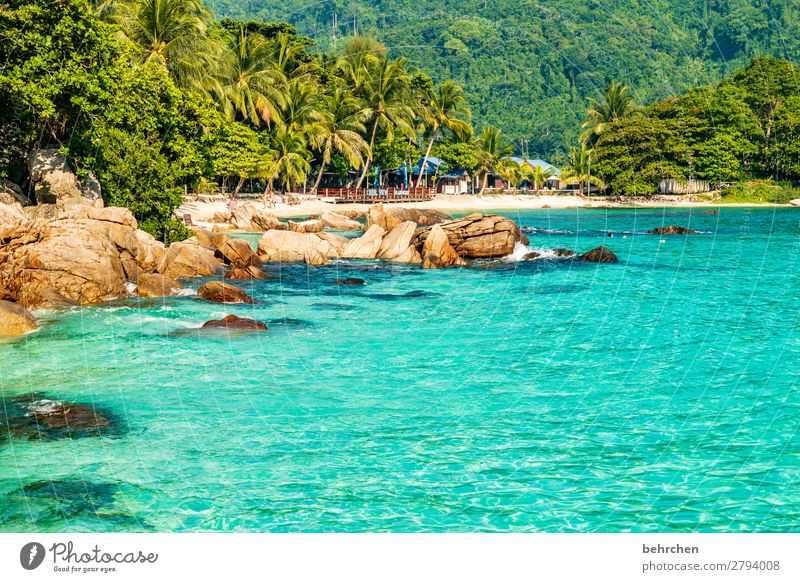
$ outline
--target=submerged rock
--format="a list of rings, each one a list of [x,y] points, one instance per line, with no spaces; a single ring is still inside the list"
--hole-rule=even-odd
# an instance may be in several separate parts
[[[181,290],[186,289],[183,285],[173,279],[157,273],[150,274],[141,274],[138,278],[138,283],[136,289],[136,293],[139,297],[150,298],[179,296]]]
[[[14,303],[8,301],[0,300],[0,336],[20,336],[37,329],[38,327],[36,320],[26,309]]]
[[[0,424],[6,426],[10,436],[16,438],[40,439],[49,440],[60,438],[75,438],[108,435],[119,432],[115,417],[106,411],[88,404],[65,402],[47,398],[41,393],[29,393],[3,402],[3,408],[0,414],[6,416]]]
[[[202,325],[202,329],[223,329],[249,331],[268,331],[267,326],[262,322],[247,318],[242,318],[231,314],[220,320],[211,320]]]
[[[557,248],[553,249],[553,253],[558,257],[565,258],[577,256],[575,252],[571,250],[563,248]]]
[[[609,263],[614,263],[618,262],[616,255],[609,249],[603,246],[599,246],[579,256],[577,260],[584,262]]]
[[[699,232],[694,230],[683,227],[677,226],[668,226],[666,227],[655,228],[647,232],[650,234],[667,235],[677,235],[696,234]]]
[[[335,279],[333,284],[340,285],[366,285],[366,280],[359,278],[342,278],[340,279]]]
[[[521,258],[525,261],[534,260],[539,258],[542,256],[540,252],[534,251],[527,253]]]
[[[251,304],[256,301],[242,289],[231,284],[218,281],[211,281],[203,285],[199,288],[198,293],[203,299],[218,303],[244,303]]]

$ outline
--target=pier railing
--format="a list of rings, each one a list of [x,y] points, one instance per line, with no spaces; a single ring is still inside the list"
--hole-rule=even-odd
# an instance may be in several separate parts
[[[319,188],[317,195],[322,198],[333,199],[337,202],[360,202],[364,203],[377,202],[395,202],[432,200],[436,195],[436,188],[415,188],[410,188]]]

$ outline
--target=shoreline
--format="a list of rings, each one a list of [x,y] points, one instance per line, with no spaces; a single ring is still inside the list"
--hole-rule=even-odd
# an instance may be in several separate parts
[[[387,207],[395,207],[443,211],[449,214],[495,211],[555,209],[625,209],[648,208],[702,208],[717,209],[727,207],[733,208],[754,207],[792,207],[791,204],[757,203],[723,203],[716,201],[680,199],[670,200],[658,199],[646,200],[640,199],[623,202],[608,199],[558,195],[505,195],[446,195],[422,202],[399,202],[385,203]],[[271,213],[279,218],[293,218],[329,212],[352,211],[365,212],[378,201],[366,203],[330,203],[311,196],[302,197],[299,204],[291,205],[283,203],[268,205],[259,200],[240,199],[238,204],[252,204],[261,210]],[[190,215],[195,223],[211,225],[215,212],[228,212],[228,203],[221,201],[184,201],[176,211],[177,216]]]

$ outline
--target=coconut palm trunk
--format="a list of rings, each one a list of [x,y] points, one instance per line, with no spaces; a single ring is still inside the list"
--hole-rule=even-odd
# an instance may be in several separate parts
[[[478,195],[481,196],[483,195],[488,186],[488,180],[489,172],[487,171],[484,176],[481,189]]]
[[[320,184],[323,177],[324,171],[326,168],[326,164],[324,160],[321,163],[319,172],[315,182],[311,190],[311,195],[316,195]]]
[[[420,168],[420,173],[417,180],[415,187],[419,189],[423,174],[424,169],[425,170],[434,142],[435,136],[436,135],[432,136],[428,146]]]
[[[356,186],[356,189],[360,189],[370,167],[371,157],[368,157],[366,161],[363,172],[360,177]],[[375,120],[373,128],[369,145],[369,151],[372,153],[377,132],[379,121],[379,115]]]

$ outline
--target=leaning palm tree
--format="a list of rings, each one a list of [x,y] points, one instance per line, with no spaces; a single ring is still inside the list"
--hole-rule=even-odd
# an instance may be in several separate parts
[[[215,36],[208,33],[212,15],[200,0],[127,0],[100,7],[107,20],[119,25],[122,36],[138,48],[142,63],[158,62],[168,69],[178,85],[183,87],[202,90],[206,88],[208,73],[215,58],[218,47]]]
[[[629,93],[627,86],[612,80],[601,100],[591,98],[588,113],[588,118],[582,125],[583,132],[580,139],[585,143],[592,145],[605,130],[610,123],[630,115],[636,108],[633,98]]]
[[[458,84],[451,80],[446,80],[443,84],[439,85],[437,89],[425,97],[423,114],[424,122],[431,135],[423,160],[416,186],[419,187],[433,145],[439,131],[443,129],[447,129],[460,138],[470,135],[472,128],[469,122],[471,112],[466,105],[467,101],[463,90]]]
[[[362,167],[371,155],[369,145],[362,136],[367,131],[364,124],[370,113],[364,106],[362,101],[343,89],[338,89],[324,99],[324,108],[321,113],[320,119],[309,126],[308,131],[310,144],[321,154],[321,161],[318,175],[311,192],[313,195],[318,190],[326,167],[329,163],[334,152],[341,154],[355,168]]]
[[[484,175],[482,186],[479,195],[484,193],[488,185],[488,175],[493,171],[497,171],[501,163],[513,153],[514,149],[502,133],[500,129],[490,126],[485,126],[476,141],[478,147],[480,160],[479,169]]]
[[[584,193],[585,188],[589,187],[594,184],[602,188],[604,185],[601,179],[591,175],[591,166],[593,159],[593,150],[589,148],[586,144],[581,144],[580,148],[572,148],[569,153],[567,166],[563,170],[561,176],[565,183],[578,184],[580,194]]]
[[[309,158],[305,139],[301,133],[286,126],[280,126],[272,138],[271,154],[274,161],[271,170],[265,194],[271,190],[273,182],[276,178],[287,193],[291,190],[292,185],[304,182],[310,170]]]
[[[286,79],[272,59],[272,45],[259,34],[250,34],[243,25],[230,39],[217,67],[218,72],[215,78],[215,92],[225,112],[232,118],[239,116],[255,125],[281,123],[281,108],[285,105],[286,99],[283,89]]]
[[[415,117],[408,98],[410,78],[405,68],[406,59],[391,60],[386,56],[369,69],[364,87],[367,108],[370,114],[372,127],[369,144],[370,152],[373,151],[378,128],[382,128],[385,132],[388,139],[392,140],[396,129],[410,138],[414,136],[414,131],[411,120]],[[367,175],[370,164],[370,157],[365,163],[356,188],[360,188]]]
[[[301,131],[309,127],[321,118],[320,103],[320,88],[313,78],[303,76],[289,81],[285,88],[285,100],[282,110],[282,120],[293,130]]]

